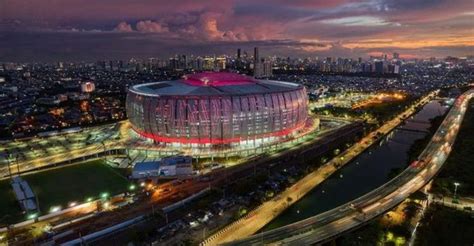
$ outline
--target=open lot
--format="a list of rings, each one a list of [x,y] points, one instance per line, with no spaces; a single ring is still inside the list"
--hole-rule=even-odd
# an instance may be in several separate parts
[[[67,206],[69,202],[82,202],[89,198],[98,198],[100,194],[106,192],[111,195],[120,193],[126,191],[129,184],[128,180],[112,168],[104,164],[102,160],[96,160],[85,163],[28,175],[24,177],[33,189],[39,200],[40,209],[43,214],[49,212],[49,209],[54,206]]]
[[[35,173],[23,176],[23,177],[30,185],[38,197],[41,214],[46,214],[50,212],[51,207],[60,206],[63,208],[67,207],[70,202],[82,202],[89,198],[98,198],[102,192],[111,195],[118,194],[127,190],[130,183],[118,170],[104,164],[102,159],[88,162]],[[16,201],[8,180],[4,180],[0,182],[0,215],[7,215],[8,223],[22,221],[24,218]]]

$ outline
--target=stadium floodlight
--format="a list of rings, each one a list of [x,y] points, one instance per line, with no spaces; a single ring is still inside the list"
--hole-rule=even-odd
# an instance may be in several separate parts
[[[110,193],[105,192],[103,194],[102,192],[100,196],[102,197],[101,198],[105,199],[108,198],[109,194]]]

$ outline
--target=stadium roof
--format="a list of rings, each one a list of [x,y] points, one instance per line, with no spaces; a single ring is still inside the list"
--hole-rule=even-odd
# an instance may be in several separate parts
[[[135,93],[147,96],[196,96],[215,96],[224,95],[228,96],[233,95],[258,94],[292,91],[296,89],[300,89],[302,85],[286,82],[266,80],[256,80],[250,77],[234,73],[214,72],[207,72],[183,76],[183,79],[172,81],[155,82],[137,85],[134,86],[129,90]]]

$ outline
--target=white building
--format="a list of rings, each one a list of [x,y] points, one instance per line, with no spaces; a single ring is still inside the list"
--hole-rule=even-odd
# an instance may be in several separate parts
[[[136,163],[133,169],[132,174],[132,179],[139,179],[151,177],[157,177],[161,176],[170,177],[176,177],[190,175],[193,173],[192,160],[192,156],[174,156],[170,157],[165,157],[158,161],[152,161]]]
[[[94,91],[95,89],[95,85],[94,83],[89,81],[89,82],[82,83],[81,86],[81,91],[84,93],[90,93]]]

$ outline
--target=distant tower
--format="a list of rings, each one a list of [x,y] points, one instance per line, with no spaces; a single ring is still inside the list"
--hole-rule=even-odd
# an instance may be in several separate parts
[[[376,61],[374,62],[375,68],[375,72],[379,74],[385,73],[384,72],[384,62],[382,61]]]
[[[239,49],[241,48],[237,49],[237,59],[239,59],[240,61],[241,55],[241,49]]]
[[[258,47],[255,47],[254,50],[254,77],[256,77],[257,78],[262,76],[262,63],[259,58],[259,54]]]
[[[254,60],[255,62],[259,61],[259,54],[258,47],[255,47],[254,50]]]

